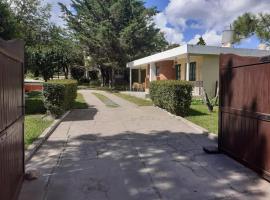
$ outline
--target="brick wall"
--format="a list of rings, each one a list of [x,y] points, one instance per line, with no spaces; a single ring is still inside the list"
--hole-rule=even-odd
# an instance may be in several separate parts
[[[174,66],[174,61],[163,61],[156,63],[156,67],[159,67],[159,71],[160,73],[158,77],[157,76],[157,80],[175,80],[176,78],[176,72]]]

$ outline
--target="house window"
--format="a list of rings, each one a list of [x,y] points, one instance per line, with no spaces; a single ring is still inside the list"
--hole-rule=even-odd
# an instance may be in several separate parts
[[[176,74],[176,80],[181,80],[181,64],[177,64],[176,66],[175,64]]]
[[[189,77],[189,81],[196,81],[196,62],[191,62],[190,64]]]
[[[157,66],[156,69],[156,76],[160,76],[160,67]]]

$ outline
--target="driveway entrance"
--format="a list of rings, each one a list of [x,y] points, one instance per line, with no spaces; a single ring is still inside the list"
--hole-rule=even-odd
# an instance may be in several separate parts
[[[202,146],[217,143],[181,121],[154,107],[138,107],[111,94],[99,91],[121,106],[114,108],[107,107],[88,91],[81,91],[90,106],[87,110],[73,110],[60,125],[49,139],[27,165],[28,169],[35,168],[41,171],[40,179],[30,182],[25,182],[20,196],[20,200],[129,200],[151,200],[162,199],[166,200],[195,199],[270,199],[270,184],[260,178],[253,172],[223,154],[215,155],[207,155],[202,150]]]

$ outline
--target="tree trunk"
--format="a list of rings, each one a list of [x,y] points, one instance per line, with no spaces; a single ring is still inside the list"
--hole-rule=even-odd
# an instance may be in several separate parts
[[[68,79],[69,68],[70,67],[66,66],[62,69],[64,69],[65,79]]]
[[[115,81],[116,83],[115,76],[115,70],[116,69],[112,68],[111,73],[111,82],[112,86],[115,86]]]

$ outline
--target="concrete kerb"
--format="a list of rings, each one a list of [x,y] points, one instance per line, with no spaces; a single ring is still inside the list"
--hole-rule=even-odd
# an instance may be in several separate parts
[[[161,108],[154,105],[154,107],[155,107],[163,111],[164,112],[165,112],[169,115],[179,120],[180,120],[189,126],[195,129],[201,133],[201,134],[205,135],[210,139],[215,141],[218,142],[218,135],[210,132],[206,129],[202,127],[197,125],[190,121],[180,116],[175,115],[171,113],[166,110]]]
[[[51,135],[54,131],[68,114],[71,112],[69,111],[67,111],[61,118],[57,119],[55,119],[51,126],[46,129],[45,130],[39,137],[36,141],[35,141],[26,149],[25,154],[25,161],[26,163],[29,162],[34,155],[37,151],[43,144]]]

